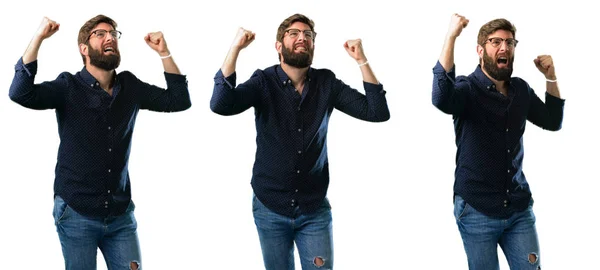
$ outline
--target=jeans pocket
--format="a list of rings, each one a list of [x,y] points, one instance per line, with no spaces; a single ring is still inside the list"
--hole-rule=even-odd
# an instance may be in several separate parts
[[[459,220],[463,217],[464,217],[467,212],[469,205],[465,202],[463,198],[458,195],[455,195],[454,210],[454,215],[457,220]]]
[[[55,196],[54,203],[53,216],[55,220],[55,222],[59,222],[65,219],[68,213],[69,207],[65,201],[59,196]]]
[[[133,212],[135,209],[135,205],[133,201],[134,200],[130,200],[130,201],[126,210],[126,212]]]
[[[257,212],[261,206],[261,202],[258,199],[255,194],[253,194],[252,199],[252,210],[253,212]]]

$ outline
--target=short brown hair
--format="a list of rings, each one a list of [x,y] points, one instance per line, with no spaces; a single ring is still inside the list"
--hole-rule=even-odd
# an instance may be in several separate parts
[[[310,30],[314,31],[314,22],[310,19],[304,15],[300,14],[295,14],[287,18],[280,24],[277,32],[276,41],[281,41],[282,43],[285,32],[286,29],[296,22],[301,22],[308,25],[310,28]]]
[[[104,15],[97,15],[83,24],[79,31],[78,38],[78,45],[81,44],[88,44],[89,39],[88,39],[91,32],[98,24],[102,23],[106,23],[110,25],[115,29],[117,28],[117,23],[112,19]],[[85,65],[85,57],[83,54],[82,58]]]
[[[501,18],[500,19],[496,19],[489,22],[485,24],[480,28],[477,41],[479,45],[484,45],[489,35],[499,30],[505,30],[511,32],[514,38],[516,38],[516,28],[511,22],[505,19]]]

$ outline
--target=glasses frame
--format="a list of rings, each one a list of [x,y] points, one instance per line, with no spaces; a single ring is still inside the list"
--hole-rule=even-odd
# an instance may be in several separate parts
[[[298,35],[301,31],[303,33],[306,38],[306,39],[314,41],[317,35],[318,34],[314,31],[309,29],[307,30],[302,30],[294,28],[289,28],[291,29],[286,29],[284,32],[284,34],[290,35],[289,31],[298,31]],[[312,33],[312,37],[308,38],[310,37],[306,34],[307,32]]]
[[[487,39],[485,43],[490,43],[490,44],[493,48],[497,48],[501,46],[502,43],[506,42],[507,49],[508,48],[512,49],[516,48],[519,41],[513,38],[503,39],[505,38],[496,37],[491,38]],[[494,40],[498,40],[498,39],[502,41],[497,45],[495,45],[491,42]],[[509,42],[510,41],[514,41],[514,45],[510,45]]]
[[[101,32],[105,32],[104,35],[107,33],[108,33],[115,39],[119,40],[123,32],[116,30],[109,30],[101,29],[97,29],[93,31],[92,31],[88,37],[86,41],[86,42],[90,40],[93,35],[99,35],[96,33]]]

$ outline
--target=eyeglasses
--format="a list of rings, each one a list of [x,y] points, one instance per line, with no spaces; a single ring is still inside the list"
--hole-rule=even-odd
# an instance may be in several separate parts
[[[491,38],[486,41],[486,43],[488,42],[495,48],[499,47],[505,40],[506,42],[507,48],[512,49],[516,47],[518,42],[518,40],[511,38],[505,39],[497,37],[493,38]]]
[[[117,30],[113,30],[109,31],[102,29],[99,29],[92,31],[90,35],[88,36],[88,40],[90,39],[92,35],[94,35],[98,38],[100,39],[104,39],[107,33],[111,33],[109,34],[115,39],[119,39],[122,33],[121,32]]]
[[[313,40],[314,40],[317,34],[317,33],[311,30],[306,30],[292,29],[288,29],[284,32],[287,33],[289,37],[293,39],[297,38],[301,31],[304,35],[306,39]]]

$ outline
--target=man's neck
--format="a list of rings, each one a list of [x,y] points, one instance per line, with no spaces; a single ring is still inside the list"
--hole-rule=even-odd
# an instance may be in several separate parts
[[[281,66],[283,70],[291,80],[293,85],[300,94],[301,94],[304,86],[304,83],[306,79],[309,67],[303,68],[299,68],[293,67],[287,64],[282,61]]]
[[[485,69],[482,68],[482,70],[487,77],[494,83],[496,90],[505,96],[507,96],[508,91],[507,90],[507,82],[505,81],[499,81],[490,76]]]
[[[90,64],[87,64],[86,67],[87,71],[99,82],[101,88],[103,89],[111,95],[112,95],[112,90],[114,79],[115,74],[114,70],[107,71],[94,66]]]

